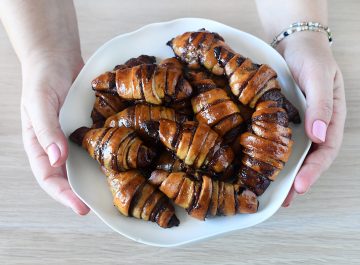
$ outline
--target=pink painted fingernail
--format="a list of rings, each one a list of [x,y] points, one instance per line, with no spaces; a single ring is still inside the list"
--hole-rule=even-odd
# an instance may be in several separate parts
[[[304,194],[309,190],[309,186],[300,179],[296,178],[294,183],[294,187],[297,194],[302,194],[300,195]]]
[[[60,158],[61,154],[60,150],[56,144],[52,144],[47,148],[47,152],[49,160],[49,161],[52,167]]]
[[[321,120],[315,120],[312,127],[312,132],[314,136],[323,142],[325,142],[327,129],[327,126],[325,122]]]

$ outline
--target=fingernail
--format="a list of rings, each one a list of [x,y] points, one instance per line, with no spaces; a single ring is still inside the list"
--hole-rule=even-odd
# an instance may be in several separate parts
[[[308,183],[304,183],[304,181],[302,179],[296,178],[294,184],[294,188],[296,192],[296,193],[301,195],[306,193],[308,191],[309,187],[310,186],[306,184]]]
[[[60,150],[56,144],[52,144],[47,148],[47,152],[49,160],[49,161],[52,167],[60,158],[61,154]]]
[[[325,142],[326,136],[327,126],[325,122],[321,120],[315,120],[312,127],[312,132],[314,136],[323,142]]]

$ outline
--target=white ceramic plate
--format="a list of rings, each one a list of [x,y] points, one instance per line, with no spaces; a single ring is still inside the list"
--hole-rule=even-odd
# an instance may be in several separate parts
[[[258,213],[249,215],[244,214],[231,217],[218,217],[202,222],[188,216],[183,209],[176,208],[177,215],[180,220],[180,226],[169,229],[163,229],[153,223],[122,216],[113,205],[112,198],[104,176],[100,171],[97,163],[81,148],[70,142],[69,147],[69,157],[67,161],[67,170],[69,182],[74,191],[106,224],[119,233],[136,241],[151,245],[169,247],[196,241],[258,224],[269,218],[278,210],[286,196],[309,148],[310,142],[306,136],[303,123],[297,126],[292,125],[294,145],[292,156],[276,180],[259,199],[260,205]],[[234,50],[248,57],[252,58],[255,62],[268,64],[277,71],[279,81],[287,98],[299,109],[302,120],[304,120],[305,100],[299,89],[296,85],[284,60],[276,51],[263,41],[249,34],[217,22],[205,19],[191,18],[185,18],[167,22],[148,25],[136,31],[118,36],[109,41],[99,48],[88,61],[73,84],[67,97],[60,115],[61,126],[67,136],[80,126],[91,126],[90,115],[94,101],[94,94],[91,89],[91,80],[95,77],[132,57],[136,57],[142,54],[154,55],[159,60],[173,56],[173,52],[165,43],[173,37],[186,31],[193,31],[204,27],[211,31],[218,32]]]

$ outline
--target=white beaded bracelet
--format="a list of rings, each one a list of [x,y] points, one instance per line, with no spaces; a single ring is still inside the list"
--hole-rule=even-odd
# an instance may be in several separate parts
[[[305,31],[323,32],[327,34],[329,42],[330,47],[332,43],[333,42],[331,30],[326,26],[322,25],[321,23],[315,22],[295,22],[289,26],[289,28],[283,31],[274,38],[271,44],[271,45],[274,49],[279,43],[282,40],[286,37],[296,32]]]

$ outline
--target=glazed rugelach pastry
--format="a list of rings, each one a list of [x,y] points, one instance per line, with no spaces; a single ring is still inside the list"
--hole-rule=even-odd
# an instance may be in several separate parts
[[[159,138],[158,134],[158,130],[159,126],[158,124],[160,119],[166,119],[182,123],[187,120],[187,117],[184,115],[176,113],[174,109],[167,107],[154,105],[142,104],[136,104],[138,105],[131,106],[116,114],[107,118],[104,127],[126,127],[134,129],[140,136],[145,137],[150,137],[155,140]]]
[[[188,82],[182,75],[182,71],[174,67],[158,66],[154,64],[143,64],[129,68],[118,69],[114,72],[116,73],[110,72],[104,74],[93,81],[93,89],[97,91],[108,92],[113,93],[117,92],[120,97],[128,101],[145,102],[157,105],[174,102],[179,102],[190,97],[192,93],[192,88]]]
[[[258,208],[258,203],[257,196],[251,191],[241,186],[211,179],[211,178],[203,174],[201,181],[196,180],[192,178],[184,172],[169,172],[161,170],[157,170],[152,172],[149,182],[155,186],[167,196],[174,201],[176,205],[186,209],[189,215],[200,220],[204,220],[208,216],[223,215],[227,216],[236,214],[237,213],[255,213]]]
[[[280,85],[276,79],[277,75],[272,68],[265,64],[261,65],[255,64],[252,60],[241,55],[230,48],[219,34],[211,32],[202,29],[195,32],[187,32],[172,39],[168,44],[181,61],[188,64],[190,68],[198,69],[201,65],[209,71],[216,75],[226,75],[232,92],[242,104],[255,108],[257,102],[271,99],[276,101],[280,107],[283,107],[288,113],[290,120],[299,124],[300,120],[298,110],[280,93]],[[264,94],[271,93],[268,95]]]
[[[119,96],[127,100],[132,100],[145,102],[157,105],[174,102],[178,102],[186,99],[192,95],[192,89],[188,81],[184,79],[181,71],[173,67],[167,67],[152,65],[141,65],[135,67],[116,71],[116,85]]]
[[[115,66],[113,70],[114,71],[108,71],[100,75],[94,79],[91,83],[93,90],[105,93],[109,93],[116,94],[116,77],[116,70],[119,70],[133,67],[144,64],[153,64],[156,62],[156,58],[154,56],[142,55],[136,58],[132,58],[125,62],[124,64]]]
[[[128,107],[128,102],[122,99],[117,95],[115,95],[107,93],[96,92],[95,95],[95,101],[92,112],[91,111],[91,116],[93,123],[92,129],[93,128],[98,128],[103,127],[105,120],[109,117],[116,114],[117,113]]]
[[[174,208],[167,197],[155,187],[147,182],[146,178],[137,170],[131,170],[124,172],[116,172],[103,167],[102,169],[107,177],[108,183],[113,196],[113,202],[121,214],[148,221],[156,222],[161,228],[169,228],[179,225],[179,221],[175,214]]]
[[[233,139],[238,134],[240,127],[243,122],[243,120],[238,107],[227,94],[227,92],[223,89],[218,87],[212,79],[203,71],[189,71],[187,74],[190,83],[196,91],[196,95],[191,100],[192,108],[197,121],[208,124],[213,130],[223,137],[229,133]]]
[[[161,227],[168,228],[179,225],[171,200],[177,205],[187,210],[189,215],[200,220],[219,215],[231,216],[240,213],[256,213],[259,205],[258,199],[276,178],[289,159],[293,147],[292,132],[288,122],[300,122],[298,110],[283,96],[275,71],[267,64],[257,64],[233,50],[219,34],[202,29],[195,32],[185,32],[167,43],[174,51],[175,57],[163,59],[158,65],[155,57],[144,55],[131,59],[94,79],[92,85],[96,98],[91,117],[93,121],[93,128],[82,127],[71,133],[70,139],[84,148],[101,166],[107,178],[113,197],[114,204],[123,215],[154,222]]]
[[[108,169],[118,171],[125,171],[130,169],[147,167],[151,164],[156,155],[156,153],[150,148],[145,145],[141,139],[137,137],[133,129],[124,127],[116,128],[104,128],[92,129],[85,127],[81,127],[73,132],[70,136],[71,140],[84,148],[89,153],[91,157],[98,161],[100,165],[105,167]]]
[[[250,132],[243,133],[240,138],[240,143],[242,147],[242,165],[238,177],[239,183],[244,184],[254,191],[257,195],[261,195],[275,178],[288,160],[292,150],[293,141],[291,140],[292,130],[288,126],[288,118],[285,110],[277,106],[276,102],[272,101],[265,101],[258,104],[255,111],[252,116]]]
[[[205,169],[213,171],[216,173],[224,173],[231,165],[234,158],[234,154],[231,148],[223,143],[222,138],[217,133],[204,123],[199,123],[192,121],[188,121],[181,124],[168,120],[160,120],[159,132],[160,140],[164,145],[167,148],[171,151],[188,166],[191,166],[197,169]]]

